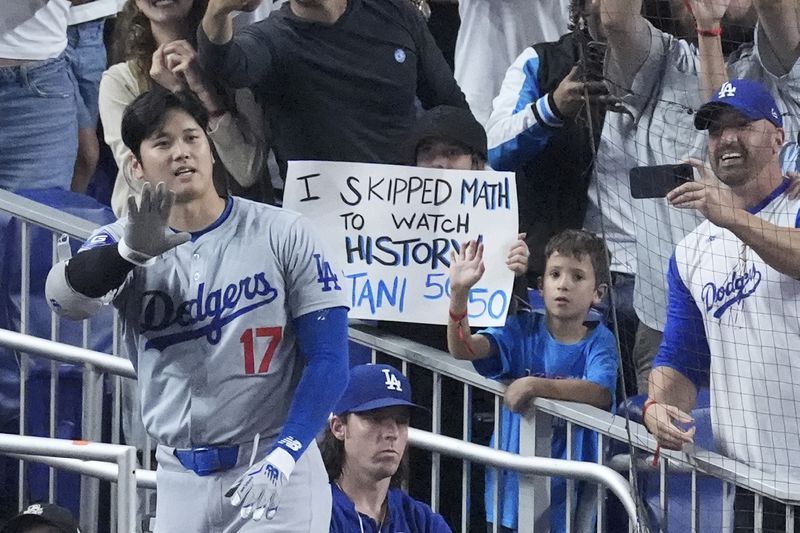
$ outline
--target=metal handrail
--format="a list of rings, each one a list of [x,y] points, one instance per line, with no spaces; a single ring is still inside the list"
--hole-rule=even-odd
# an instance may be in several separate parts
[[[32,353],[52,359],[67,363],[92,365],[95,369],[123,377],[135,379],[136,374],[132,364],[129,360],[103,353],[50,340],[23,334],[0,328],[0,344],[25,353]]]
[[[634,523],[636,522],[636,506],[630,492],[630,487],[624,478],[608,467],[591,463],[539,457],[523,457],[519,455],[412,428],[409,428],[409,444],[431,451],[521,473],[535,475],[553,475],[591,481],[605,485],[617,495]],[[8,344],[20,350],[73,363],[85,363],[90,364],[111,374],[135,378],[134,368],[130,362],[105,354],[85,349],[79,349],[53,341],[19,334],[8,330],[0,329],[0,344]],[[84,468],[93,468],[98,477],[105,478],[112,475],[112,470],[94,465],[88,465]],[[61,465],[78,467],[74,463],[61,461]],[[61,347],[69,354],[58,353]],[[36,460],[47,462],[45,458],[36,458]],[[33,449],[27,453],[36,453]]]
[[[0,188],[0,211],[7,212],[15,217],[40,227],[48,229],[56,233],[65,233],[77,239],[86,240],[99,225],[62,211],[4,190]]]
[[[637,524],[636,504],[632,496],[629,482],[618,473],[608,467],[594,463],[541,457],[528,457],[449,437],[409,427],[408,438],[410,445],[426,450],[506,470],[512,470],[524,475],[556,476],[584,480],[605,486],[617,496],[627,511],[632,524]]]
[[[506,387],[497,382],[480,376],[468,362],[456,360],[447,353],[386,332],[366,324],[350,325],[350,339],[394,357],[425,367],[478,388],[502,395]],[[685,447],[683,452],[661,449],[659,454],[671,463],[690,468],[695,467],[703,474],[715,477],[771,499],[791,504],[800,503],[800,484],[777,483],[764,481],[764,472],[711,451],[697,449],[690,445]],[[651,453],[655,452],[658,444],[643,425],[631,421],[629,428],[625,418],[583,403],[537,398],[532,403],[534,409],[573,423],[619,441],[627,442],[629,432],[632,444]]]
[[[73,471],[83,475],[91,476],[109,482],[116,482],[119,474],[119,468],[116,464],[99,461],[49,456],[18,453],[7,453],[9,457],[24,461],[42,463],[56,468]],[[156,472],[152,470],[135,469],[134,474],[136,481],[136,487],[144,489],[156,489]]]
[[[136,516],[137,504],[136,481],[134,472],[136,461],[136,451],[134,447],[130,446],[29,436],[24,436],[8,434],[0,434],[0,453],[7,454],[29,454],[44,455],[65,458],[98,460],[115,462],[117,469],[115,478],[118,486],[117,495],[118,512],[117,517],[117,530],[121,532],[131,532],[136,530]]]

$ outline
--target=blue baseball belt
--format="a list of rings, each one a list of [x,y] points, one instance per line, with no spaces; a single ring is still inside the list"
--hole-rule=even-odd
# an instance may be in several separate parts
[[[238,459],[239,445],[232,446],[209,446],[186,449],[175,449],[173,453],[175,456],[184,467],[195,472],[199,476],[206,476],[214,473],[231,469],[236,465]]]

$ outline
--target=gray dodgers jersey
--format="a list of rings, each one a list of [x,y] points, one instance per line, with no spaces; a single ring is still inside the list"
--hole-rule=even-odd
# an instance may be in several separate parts
[[[298,353],[291,319],[320,309],[348,305],[330,264],[325,261],[319,239],[312,231],[308,220],[295,212],[232,197],[221,217],[206,230],[193,234],[193,239],[162,255],[149,267],[135,267],[113,298],[120,311],[126,348],[138,375],[144,426],[160,444],[183,448],[202,445],[236,444],[251,441],[257,432],[264,438],[276,437],[283,426],[306,360]],[[123,237],[126,218],[97,230],[85,247],[117,241]]]

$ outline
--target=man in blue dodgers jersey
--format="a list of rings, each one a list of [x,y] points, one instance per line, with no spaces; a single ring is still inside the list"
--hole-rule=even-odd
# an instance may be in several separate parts
[[[797,229],[800,200],[790,200],[785,192],[789,183],[782,175],[778,157],[784,140],[783,122],[774,99],[760,83],[739,79],[725,83],[697,113],[695,127],[709,132],[708,143],[711,171],[692,159],[701,179],[678,187],[666,197],[675,208],[696,209],[707,219],[679,243],[670,261],[668,273],[669,303],[665,333],[651,375],[643,422],[664,448],[679,449],[693,440],[694,430],[689,412],[694,405],[698,386],[710,376],[712,422],[716,441],[722,453],[762,471],[764,481],[787,490],[800,489],[800,373],[794,358],[800,337],[800,233]]]
[[[48,278],[47,293],[54,309],[66,317],[84,318],[100,307],[108,293],[121,314],[125,344],[138,375],[145,428],[158,442],[158,497],[155,532],[229,532],[238,531],[323,532],[329,528],[331,498],[324,467],[314,439],[347,383],[346,302],[335,275],[307,221],[297,213],[240,199],[218,197],[212,182],[212,157],[205,131],[207,116],[192,97],[155,90],[138,97],[125,112],[122,125],[123,139],[134,155],[133,168],[146,182],[139,207],[131,197],[129,217],[98,230],[72,260],[54,266]],[[224,493],[239,510],[221,501]]]

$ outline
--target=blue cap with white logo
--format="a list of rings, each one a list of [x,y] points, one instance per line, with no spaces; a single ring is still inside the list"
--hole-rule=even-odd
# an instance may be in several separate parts
[[[783,120],[774,99],[766,87],[756,81],[744,79],[734,79],[724,84],[713,96],[710,101],[703,105],[697,112],[694,122],[696,128],[700,130],[708,129],[717,112],[728,107],[734,108],[747,118],[753,121],[764,119],[769,121],[777,127],[783,127]]]
[[[391,406],[405,406],[425,410],[425,408],[411,402],[411,388],[407,377],[390,365],[380,364],[357,365],[351,369],[348,386],[334,409],[334,414],[338,416],[348,413],[358,413]]]

